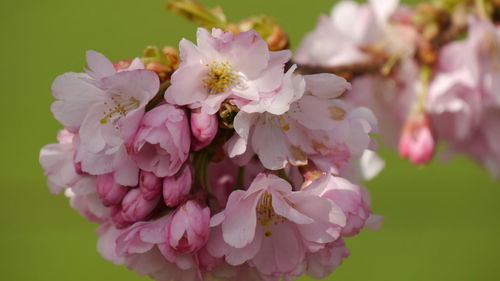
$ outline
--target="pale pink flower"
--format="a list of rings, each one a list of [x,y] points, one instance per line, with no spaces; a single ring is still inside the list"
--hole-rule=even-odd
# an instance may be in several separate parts
[[[425,164],[429,162],[434,154],[436,144],[436,140],[427,116],[424,112],[410,117],[407,122],[407,123],[403,129],[399,144],[399,153],[401,157],[408,158],[414,164]]]
[[[463,68],[450,73],[442,72],[437,75],[431,84],[427,101],[427,109],[431,116],[433,125],[438,133],[440,138],[453,141],[462,141],[470,137],[474,132],[480,122],[483,108],[483,99],[471,72],[469,68]],[[445,49],[444,52],[452,49]],[[463,52],[462,48],[459,52]]]
[[[271,276],[292,274],[302,263],[306,252],[319,250],[323,244],[335,241],[339,237],[341,229],[345,224],[345,217],[340,208],[330,200],[319,196],[307,190],[293,192],[290,184],[284,180],[273,175],[259,174],[246,191],[238,190],[231,193],[225,210],[212,218],[211,224],[214,228],[207,247],[212,255],[218,257],[225,256],[225,260],[231,265],[238,265],[247,261],[259,271],[262,275]]]
[[[204,208],[194,201],[188,201],[177,208],[175,212],[170,217],[166,226],[166,240],[167,246],[171,247],[174,250],[181,253],[191,253],[196,251],[205,245],[208,239],[210,227],[209,228],[210,215],[210,211],[208,207],[204,207]]]
[[[73,184],[71,188],[65,190],[65,195],[70,198],[70,206],[78,211],[90,221],[101,223],[105,221],[109,220],[111,214],[108,208],[104,206],[99,195],[97,191],[95,176],[91,176],[87,175],[82,177],[77,183]]]
[[[371,212],[368,203],[364,201],[362,189],[356,185],[343,178],[330,175],[325,175],[312,182],[308,188],[318,191],[320,196],[331,200],[338,205],[346,216],[346,223],[341,233],[343,237],[356,235],[364,226]]]
[[[363,62],[369,60],[370,56],[363,51],[362,47],[366,46],[381,38],[387,28],[387,22],[390,16],[396,11],[399,1],[395,0],[373,0],[366,4],[360,4],[353,1],[342,1],[335,5],[332,10],[329,17],[325,16],[320,16],[315,30],[306,35],[299,47],[295,56],[295,62],[302,64],[332,66]]]
[[[73,158],[74,160],[75,149],[73,143],[73,134],[66,130],[61,130],[58,134],[58,139],[59,143],[55,144],[48,144],[41,149],[39,157],[39,161],[47,178],[47,182],[52,193],[56,194],[60,193],[63,189],[68,188],[80,178],[80,176],[75,169]]]
[[[129,188],[123,186],[115,182],[114,178],[112,174],[105,174],[96,176],[97,190],[102,201],[105,206],[111,206],[120,204],[124,196],[128,193]]]
[[[171,207],[175,207],[184,201],[191,189],[192,181],[193,181],[192,176],[191,167],[186,166],[179,175],[170,177],[165,177],[163,181],[163,199],[166,206]]]
[[[163,104],[155,108],[145,114],[139,129],[135,137],[133,144],[134,152],[133,158],[141,169],[147,171],[152,172],[159,177],[172,176],[176,174],[189,155],[190,139],[189,124],[184,110],[169,104]]]
[[[168,215],[158,219],[146,222],[138,222],[125,229],[116,229],[112,224],[108,223],[102,224],[98,231],[99,238],[98,245],[98,250],[103,257],[117,264],[125,264],[129,269],[133,270],[140,276],[147,275],[158,281],[169,281],[173,280],[182,281],[190,281],[198,279],[200,274],[197,268],[192,268],[188,270],[183,270],[166,260],[159,250],[158,245],[165,243],[165,227]]]
[[[365,75],[355,79],[352,82],[352,90],[348,92],[344,95],[344,100],[354,107],[366,107],[372,110],[378,121],[378,132],[383,142],[391,147],[397,148],[401,130],[405,123],[411,108],[417,98],[419,70],[417,64],[412,60],[402,60],[390,77],[386,77],[379,75]]]
[[[306,165],[309,159],[329,167],[341,166],[348,162],[350,157],[360,157],[365,149],[371,145],[371,139],[368,134],[376,129],[376,121],[372,113],[366,108],[351,109],[349,105],[336,98],[351,86],[343,79],[333,75],[324,74],[303,76],[294,76],[287,72],[279,92],[271,98],[269,105],[263,102],[266,106],[266,112],[260,113],[247,113],[242,110],[236,116],[234,123],[236,133],[226,144],[226,149],[230,158],[247,153],[248,149],[258,155],[261,162],[266,168],[274,170],[283,168],[289,163],[297,166]],[[281,94],[289,97],[293,93],[294,99],[285,98],[281,99]],[[282,115],[270,114],[269,108]],[[281,112],[278,108],[284,108]]]
[[[218,121],[216,113],[211,115],[201,112],[192,111],[190,118],[191,132],[193,137],[192,144],[193,150],[198,151],[210,144],[217,134],[218,130]]]
[[[283,73],[284,63],[290,59],[290,51],[270,52],[265,41],[253,30],[239,33],[235,35],[230,31],[225,32],[219,29],[213,29],[211,34],[203,28],[199,28],[197,32],[197,45],[184,39],[179,43],[181,62],[179,69],[172,76],[171,81],[172,85],[166,90],[165,98],[169,103],[181,105],[190,105],[201,108],[202,112],[213,115],[219,108],[221,103],[226,99],[236,98],[248,101],[260,100],[260,92],[270,92],[279,86]]]
[[[67,73],[57,77],[52,86],[52,93],[57,100],[51,106],[54,117],[70,130],[79,132],[79,142],[76,160],[81,163],[83,171],[94,175],[114,172],[115,180],[119,183],[125,185],[137,185],[138,169],[128,156],[124,144],[133,137],[144,111],[144,107],[156,93],[159,87],[159,79],[155,73],[147,70],[139,69],[116,72],[111,62],[101,54],[94,51],[87,51],[87,73]]]
[[[316,252],[307,255],[307,263],[306,274],[314,278],[319,279],[325,278],[329,275],[341,264],[343,259],[349,256],[350,253],[342,239],[338,239],[335,242],[329,243],[322,249]]]
[[[497,144],[500,137],[500,128],[498,125],[498,120],[500,120],[500,110],[494,109],[487,109],[483,114],[483,120],[471,136],[462,141],[455,141],[450,144],[450,151],[456,153],[466,153],[476,161],[484,166],[489,171],[493,178],[500,179],[500,146]]]

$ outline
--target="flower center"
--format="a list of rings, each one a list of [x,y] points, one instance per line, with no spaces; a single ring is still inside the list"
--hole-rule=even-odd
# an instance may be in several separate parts
[[[272,195],[266,191],[260,198],[258,202],[256,210],[257,212],[257,219],[263,227],[266,227],[266,232],[264,233],[267,238],[272,235],[270,228],[271,224],[273,223],[276,225],[281,222],[285,222],[285,218],[281,216],[276,214],[272,206]]]
[[[104,102],[104,105],[108,107],[107,111],[103,112],[104,116],[100,121],[101,124],[106,124],[109,122],[115,124],[118,120],[126,115],[130,111],[139,107],[140,103],[139,101],[133,97],[127,99],[123,99],[119,97],[115,96],[110,98],[112,100]]]
[[[238,76],[236,72],[232,69],[231,65],[227,62],[219,62],[214,60],[209,64],[204,65],[208,68],[208,72],[206,77],[203,81],[204,85],[203,87],[207,90],[209,94],[213,95],[223,93],[230,87],[234,85],[239,84],[238,80]]]

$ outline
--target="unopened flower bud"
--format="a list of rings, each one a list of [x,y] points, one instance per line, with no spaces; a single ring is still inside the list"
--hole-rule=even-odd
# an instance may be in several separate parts
[[[166,177],[163,181],[163,196],[165,204],[169,207],[174,207],[180,204],[189,193],[191,188],[192,180],[192,176],[190,168],[187,166],[177,178],[174,176],[170,177]]]
[[[113,174],[109,173],[110,174],[98,175],[96,178],[97,190],[100,198],[101,198],[103,205],[108,206],[112,206],[120,204],[125,195],[128,191],[128,188],[117,183],[114,179]]]
[[[407,158],[414,164],[426,164],[431,160],[434,153],[435,145],[435,139],[428,117],[422,113],[407,120],[402,132],[399,143],[399,153],[401,157]]]
[[[162,189],[162,183],[161,179],[154,175],[154,173],[145,171],[141,171],[140,175],[140,179],[139,186],[143,197],[147,200],[152,200],[160,196]]]
[[[210,218],[210,212],[208,207],[202,207],[197,203],[193,201],[187,201],[184,205],[180,206],[169,219],[166,228],[167,242],[172,249],[182,253],[191,253],[198,250],[206,244],[208,237],[210,228],[209,224]]]
[[[215,137],[218,131],[218,123],[217,116],[204,113],[200,111],[198,112],[192,111],[190,119],[191,123],[191,129],[192,135],[194,139],[192,143],[192,148],[196,151],[200,150],[210,144]]]
[[[132,222],[125,220],[122,214],[122,207],[119,205],[115,205],[117,206],[112,206],[110,209],[111,217],[116,228],[119,229],[123,229],[131,225],[134,222]]]
[[[122,203],[122,207],[121,214],[126,221],[135,222],[146,218],[155,208],[159,200],[159,196],[152,200],[147,200],[143,197],[140,188],[130,190],[123,199]]]
[[[167,59],[169,63],[169,67],[173,69],[177,69],[178,65],[180,61],[179,53],[177,49],[171,46],[165,46],[162,50],[163,53]]]
[[[169,70],[166,66],[159,62],[155,61],[154,61],[152,62],[151,62],[146,65],[146,69],[154,72],[159,76],[160,80],[161,81],[165,81],[168,77],[169,79]]]
[[[122,60],[117,62],[113,62],[113,66],[114,66],[116,70],[123,70],[128,69],[132,62],[132,60],[128,59],[126,60]]]

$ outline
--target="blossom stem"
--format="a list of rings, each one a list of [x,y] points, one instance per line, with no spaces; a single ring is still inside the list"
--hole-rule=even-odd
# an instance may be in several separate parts
[[[291,183],[291,181],[287,175],[284,169],[281,169],[277,171],[277,175],[281,178],[285,180],[290,183]]]
[[[477,10],[478,15],[483,19],[489,21],[490,19],[486,10],[486,8],[484,0],[475,0],[475,6]]]
[[[235,188],[233,189],[238,189],[242,188],[244,184],[245,168],[244,166],[239,166],[238,169],[236,181]]]
[[[428,95],[429,85],[432,74],[431,68],[427,65],[423,65],[420,70],[420,90],[418,94],[418,99],[413,107],[411,113],[409,114],[417,114],[421,112],[425,112],[425,107]]]
[[[364,62],[335,66],[323,66],[303,64],[297,64],[297,72],[304,74],[329,73],[335,74],[343,77],[347,79],[352,79],[359,76],[370,73],[379,72],[386,62],[386,58],[374,58],[373,60]],[[290,63],[293,64],[293,62]]]
[[[162,101],[163,101],[164,97],[165,90],[170,86],[170,81],[167,80],[160,85],[160,88],[156,95],[153,98],[145,107],[146,111],[150,111],[152,109]]]

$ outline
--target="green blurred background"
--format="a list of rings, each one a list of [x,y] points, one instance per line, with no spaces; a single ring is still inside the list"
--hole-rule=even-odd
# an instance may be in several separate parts
[[[55,196],[50,193],[38,161],[39,149],[47,143],[54,142],[56,133],[61,127],[52,117],[49,108],[51,101],[50,86],[56,76],[65,72],[82,70],[85,50],[94,49],[104,53],[114,60],[130,58],[141,54],[146,45],[175,45],[183,37],[194,39],[195,26],[181,18],[165,11],[163,0],[140,1],[70,0],[37,0],[9,1],[5,0],[0,2],[0,61],[3,66],[0,80],[2,92],[0,118],[2,123],[0,145],[2,151],[1,176],[3,187],[0,203],[0,280],[36,281],[40,280],[105,281],[148,280],[102,259],[96,251],[95,224],[89,223],[68,206],[68,201],[63,195]],[[424,168],[417,168],[397,158],[394,152],[383,150],[382,154],[387,160],[387,168],[377,179],[367,184],[372,193],[375,212],[386,216],[383,228],[377,232],[364,231],[358,236],[347,241],[352,254],[329,279],[343,281],[376,280],[457,281],[500,280],[500,184],[492,181],[487,173],[465,158],[460,157],[447,164],[434,163]],[[302,36],[314,26],[318,15],[329,11],[334,1],[307,1],[265,0],[241,1],[219,0],[229,18],[237,20],[249,15],[265,13],[274,16],[291,36],[293,47],[297,45]],[[213,6],[217,1],[201,1]]]

